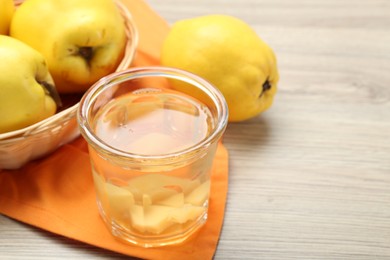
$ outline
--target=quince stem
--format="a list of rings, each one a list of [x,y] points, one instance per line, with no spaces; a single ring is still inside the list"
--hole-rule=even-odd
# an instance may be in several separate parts
[[[264,93],[270,89],[271,89],[272,85],[270,83],[268,79],[267,79],[262,86],[262,91],[259,97],[260,98],[262,97]]]

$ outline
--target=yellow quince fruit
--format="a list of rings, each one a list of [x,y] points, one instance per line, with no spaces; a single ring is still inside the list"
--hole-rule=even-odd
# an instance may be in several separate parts
[[[5,35],[6,35],[9,33],[9,29],[12,17],[14,13],[15,8],[13,0],[0,0],[0,34]]]
[[[53,80],[48,70],[43,56],[38,52],[29,46],[18,40],[4,35],[0,35],[0,129],[0,133],[8,132],[20,129],[31,125],[55,114],[57,106],[56,102],[60,103],[58,94],[56,91]]]
[[[99,79],[116,70],[123,57],[126,44],[126,38],[125,21],[113,0],[25,0],[16,10],[11,24],[10,35],[26,43],[44,55],[57,88],[60,93],[72,93],[83,92]]]
[[[165,66],[174,67],[191,72],[207,80],[219,89],[226,99],[229,110],[229,121],[234,122],[246,120],[256,116],[270,107],[277,89],[277,84],[279,77],[276,58],[273,51],[257,34],[248,24],[237,18],[226,15],[207,15],[179,21],[173,25],[164,42],[161,55],[161,64]],[[184,86],[173,86],[182,90]]]

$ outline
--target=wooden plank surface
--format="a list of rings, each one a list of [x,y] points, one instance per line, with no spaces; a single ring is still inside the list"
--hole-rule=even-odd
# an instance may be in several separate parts
[[[241,123],[229,124],[224,141],[230,153],[230,182],[225,221],[215,259],[390,259],[390,0],[345,0],[341,1],[277,0],[208,1],[148,0],[152,7],[170,23],[182,19],[205,14],[222,13],[236,16],[249,23],[276,52],[281,78],[274,105],[269,111],[254,119]],[[122,256],[69,240],[0,216],[0,259],[116,259]]]

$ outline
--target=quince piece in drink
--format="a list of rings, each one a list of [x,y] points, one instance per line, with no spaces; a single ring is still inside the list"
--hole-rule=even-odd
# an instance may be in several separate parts
[[[177,191],[168,188],[162,187],[160,187],[155,190],[148,193],[141,194],[137,194],[138,196],[142,196],[142,203],[145,207],[146,206],[154,204],[160,204],[159,202],[169,198],[177,194]]]
[[[184,205],[183,207],[177,208],[171,211],[169,215],[169,217],[173,223],[177,223],[182,224],[186,223],[187,221],[191,221],[195,220],[204,212],[205,208],[200,206]]]
[[[171,196],[156,202],[156,204],[164,206],[170,206],[168,207],[178,208],[183,206],[184,204],[184,194],[182,193],[177,193]]]
[[[110,183],[105,183],[105,191],[107,195],[110,207],[110,214],[113,216],[119,217],[125,214],[128,214],[130,208],[135,202],[133,194],[128,190],[127,189],[116,186]]]
[[[95,190],[97,196],[100,202],[103,209],[106,210],[109,206],[109,202],[105,192],[105,183],[106,183],[103,177],[98,174],[94,172],[93,173],[93,178]]]
[[[204,208],[195,206],[185,206],[178,208],[174,208],[166,206],[154,205],[146,207],[141,206],[137,205],[133,205],[130,211],[130,215],[133,227],[139,231],[145,233],[160,234],[167,229],[175,224],[183,224],[188,221],[195,220],[204,212]]]
[[[168,207],[162,206],[152,206],[144,207],[139,205],[135,205],[131,207],[130,213],[130,217],[132,222],[132,226],[139,231],[145,233],[159,234],[162,232],[172,224],[168,218],[169,211],[172,210]]]
[[[184,202],[192,205],[201,206],[205,203],[209,195],[210,189],[210,181],[205,181],[191,192],[189,194],[185,196],[184,201]]]
[[[197,179],[193,180],[176,177],[172,176],[168,176],[161,174],[154,173],[152,174],[141,175],[130,180],[126,188],[132,192],[134,196],[136,201],[143,201],[143,195],[147,194],[151,197],[153,202],[162,200],[173,194],[178,192],[182,192],[186,194],[190,192],[195,188],[200,185],[200,181]]]

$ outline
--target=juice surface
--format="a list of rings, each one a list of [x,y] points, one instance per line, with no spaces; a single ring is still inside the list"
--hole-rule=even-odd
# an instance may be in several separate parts
[[[170,90],[152,89],[143,89],[123,95],[111,101],[101,109],[96,116],[95,121],[95,133],[106,143],[121,150],[135,154],[146,155],[154,155],[178,152],[194,145],[206,138],[212,128],[212,121],[211,114],[208,108],[197,100],[181,93]]]

